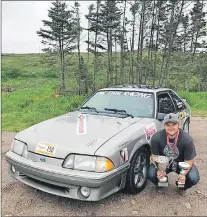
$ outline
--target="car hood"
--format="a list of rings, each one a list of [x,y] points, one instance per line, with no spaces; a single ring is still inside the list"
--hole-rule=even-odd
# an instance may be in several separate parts
[[[36,148],[39,143],[43,143],[54,144],[57,146],[54,158],[55,157],[64,159],[67,155],[71,153],[75,153],[93,155],[97,149],[111,138],[117,134],[124,131],[127,127],[138,122],[144,118],[122,118],[105,116],[88,114],[83,114],[79,112],[72,112],[43,122],[42,122],[31,127],[18,133],[15,138],[28,144],[28,150],[31,152],[35,152]],[[139,127],[141,128],[144,123],[140,123]],[[82,119],[81,125],[80,123],[80,119]]]

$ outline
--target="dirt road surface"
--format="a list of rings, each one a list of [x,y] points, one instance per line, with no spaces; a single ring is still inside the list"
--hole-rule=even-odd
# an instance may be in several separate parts
[[[146,187],[140,194],[134,195],[128,195],[122,192],[117,193],[109,197],[98,202],[86,202],[63,198],[39,191],[31,187],[27,186],[16,180],[10,177],[7,171],[7,164],[5,160],[5,154],[10,148],[11,142],[15,134],[16,133],[2,133],[2,215],[7,216],[77,216],[153,216],[207,216],[207,173],[206,169],[207,161],[207,119],[197,117],[193,117],[191,123],[190,133],[195,140],[197,155],[195,163],[199,170],[201,179],[199,183],[190,189],[182,195],[180,194],[175,185],[175,181],[177,177],[175,173],[171,173],[169,177],[170,184],[168,188],[160,189],[156,189],[151,183],[147,183]]]

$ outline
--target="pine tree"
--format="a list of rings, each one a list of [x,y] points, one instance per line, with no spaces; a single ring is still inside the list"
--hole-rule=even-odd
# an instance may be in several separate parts
[[[205,5],[203,0],[195,0],[195,3],[193,8],[191,12],[190,11],[191,19],[191,52],[193,52],[193,56],[192,61],[194,58],[195,52],[198,45],[198,39],[206,35],[206,23],[207,23],[205,18],[206,14],[206,12],[203,12],[204,6]]]
[[[114,84],[114,79],[112,67],[112,52],[113,48],[114,36],[116,35],[115,32],[120,26],[121,12],[119,8],[117,6],[117,2],[116,0],[110,1],[112,0],[108,0],[101,4],[100,13],[100,17],[99,30],[100,32],[105,38],[106,43],[105,48],[107,51],[107,57],[108,63],[106,81],[106,86],[109,86],[110,83]]]
[[[75,43],[77,34],[76,31],[75,25],[73,19],[73,14],[71,11],[67,10],[67,6],[66,3],[58,1],[54,1],[56,2],[52,2],[52,6],[51,7],[48,11],[48,16],[51,20],[44,20],[42,21],[44,25],[45,29],[40,28],[40,31],[37,31],[38,36],[42,37],[42,43],[48,46],[42,50],[48,52],[53,52],[57,53],[60,61],[60,93],[64,95],[66,89],[65,84],[65,53],[69,53],[75,49],[76,47]]]
[[[77,34],[76,38],[77,42],[78,56],[78,73],[76,73],[76,75],[79,87],[79,95],[84,94],[88,92],[87,77],[87,71],[82,69],[84,69],[84,61],[82,55],[81,57],[80,47],[81,37],[81,33],[83,29],[80,24],[80,5],[77,1],[76,3],[75,1],[73,9],[74,15],[74,22],[76,26],[76,30]],[[86,79],[85,80],[85,81],[82,80],[81,77]]]
[[[130,48],[131,53],[130,60],[131,60],[130,67],[130,72],[129,81],[130,83],[134,83],[134,77],[135,79],[134,70],[134,64],[135,66],[134,62],[135,40],[135,34],[136,32],[135,27],[136,23],[136,19],[138,12],[140,4],[138,1],[138,0],[133,1],[135,2],[130,3],[131,7],[130,6],[130,11],[132,15],[132,19],[131,23],[132,29],[131,36],[132,34],[131,38],[132,37],[130,41],[131,47],[130,45],[131,50]]]
[[[163,38],[165,42],[165,46],[164,51],[162,64],[161,69],[161,76],[160,83],[161,87],[163,84],[164,78],[165,80],[165,86],[167,86],[168,82],[168,71],[170,59],[172,55],[173,47],[174,44],[177,36],[177,30],[180,23],[181,23],[183,10],[185,4],[186,4],[185,0],[180,1],[176,0],[170,0],[168,4],[168,8],[167,10],[169,13],[169,19],[165,26],[165,30],[163,36]]]
[[[93,91],[95,91],[96,87],[96,77],[98,70],[98,58],[100,54],[99,53],[98,49],[104,50],[106,49],[98,39],[99,39],[100,33],[100,12],[101,0],[96,0],[96,9],[95,8],[93,4],[92,4],[88,15],[86,15],[86,18],[90,24],[90,28],[87,30],[94,33],[94,40],[89,40],[89,38],[86,42],[88,45],[88,52],[90,52],[94,54],[94,59],[93,78]],[[96,12],[94,11],[96,10]]]
[[[181,39],[183,43],[183,52],[185,53],[187,50],[188,45],[190,41],[190,36],[189,32],[190,34],[189,25],[190,27],[189,20],[189,16],[188,14],[184,16],[184,13],[182,16],[182,20],[181,20],[183,28],[183,34],[181,34]]]
[[[156,19],[154,29],[155,27],[155,41],[154,56],[153,73],[153,85],[155,85],[156,78],[157,62],[157,53],[160,48],[161,50],[161,36],[163,31],[164,25],[165,20],[167,19],[166,12],[166,6],[167,1],[165,0],[158,0],[156,3]]]

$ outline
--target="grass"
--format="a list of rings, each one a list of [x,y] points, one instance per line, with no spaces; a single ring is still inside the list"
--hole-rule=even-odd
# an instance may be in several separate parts
[[[24,129],[32,125],[45,120],[68,112],[78,107],[79,104],[84,100],[84,96],[75,96],[73,95],[65,97],[60,97],[62,96],[56,94],[53,89],[49,86],[43,86],[45,87],[33,88],[27,88],[18,90],[13,92],[9,94],[3,93],[2,96],[2,127],[3,131],[19,131]]]
[[[2,57],[2,88],[9,87],[14,88],[14,91],[8,93],[2,92],[2,131],[13,131],[18,132],[30,126],[50,118],[69,112],[76,108],[84,101],[85,97],[72,94],[73,91],[76,87],[76,82],[74,74],[74,68],[70,68],[70,64],[66,67],[68,79],[66,82],[69,92],[68,96],[62,96],[58,95],[59,79],[57,60],[55,56],[49,57],[42,54],[27,54],[23,55],[6,55]],[[192,115],[207,117],[207,92],[177,92],[181,97],[186,99],[190,105],[192,110]],[[70,61],[74,62],[75,57],[71,57]],[[92,65],[91,58],[89,63]]]
[[[188,103],[191,107],[192,111],[192,116],[196,116],[207,117],[207,92],[178,92],[178,93],[182,98],[186,99]]]

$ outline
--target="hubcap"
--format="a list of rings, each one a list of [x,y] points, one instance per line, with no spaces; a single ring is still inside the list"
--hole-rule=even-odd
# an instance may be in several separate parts
[[[136,187],[138,188],[142,187],[142,186],[144,183],[147,177],[147,155],[145,153],[141,153],[137,158],[134,168],[134,182]]]

